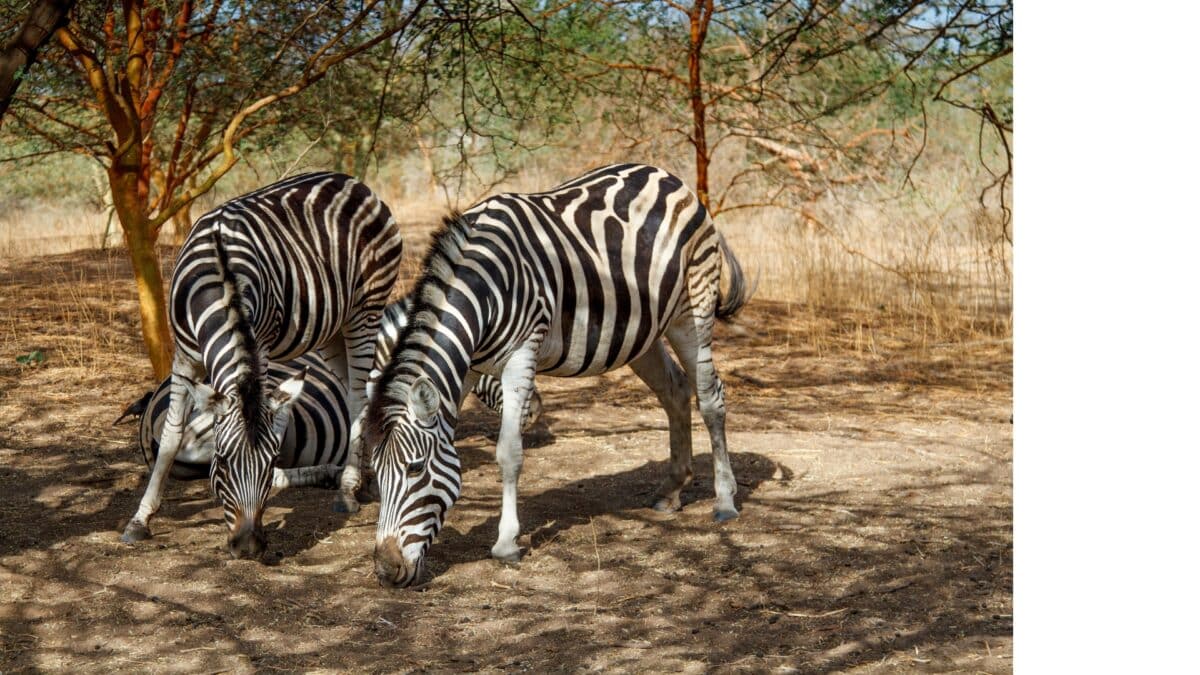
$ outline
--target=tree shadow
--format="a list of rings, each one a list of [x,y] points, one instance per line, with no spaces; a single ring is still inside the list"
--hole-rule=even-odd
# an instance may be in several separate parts
[[[518,511],[521,521],[522,538],[530,542],[523,552],[527,554],[537,551],[539,543],[552,540],[564,530],[590,523],[596,516],[609,515],[622,520],[665,523],[675,518],[674,514],[659,514],[650,508],[657,488],[667,473],[668,461],[650,461],[637,468],[613,474],[596,475],[571,482],[561,487],[518,497]],[[458,536],[442,538],[446,541],[435,546],[432,551],[442,548],[437,562],[430,560],[426,567],[437,574],[444,565],[487,559],[498,530],[500,505],[499,498],[471,497],[464,493],[459,505],[474,509],[489,509],[494,513],[487,521]],[[759,485],[777,472],[790,475],[791,471],[765,456],[754,453],[731,453],[730,461],[738,484],[735,504],[741,511]],[[681,494],[683,509],[697,502],[711,502],[715,497],[712,482],[711,454],[694,456],[694,480]],[[715,522],[711,524],[715,532],[722,526]]]

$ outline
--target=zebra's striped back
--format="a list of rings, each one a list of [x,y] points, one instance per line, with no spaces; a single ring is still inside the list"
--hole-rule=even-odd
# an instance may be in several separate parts
[[[330,342],[349,320],[373,322],[372,337],[387,296],[395,283],[402,241],[389,209],[367,187],[347,175],[331,173],[313,173],[289,178],[224,204],[198,219],[180,253],[172,280],[170,318],[178,348],[194,361],[202,362],[215,389],[222,392],[236,387],[238,379],[247,374],[244,338],[248,332],[262,357],[270,361],[292,360]],[[368,316],[355,316],[357,307],[373,307]],[[241,312],[231,327],[229,309]],[[241,307],[229,307],[235,298]]]
[[[281,444],[277,466],[283,469],[327,464],[340,465],[345,462],[349,439],[349,416],[344,385],[327,366],[318,353],[305,355],[293,361],[268,364],[267,381],[272,387],[308,368],[301,395],[293,407],[291,422]],[[171,469],[171,477],[180,480],[208,479],[215,446],[213,434],[214,416],[209,412],[194,409],[187,422],[181,448]],[[153,467],[169,403],[170,380],[166,379],[155,390],[139,420],[139,446],[148,467]]]

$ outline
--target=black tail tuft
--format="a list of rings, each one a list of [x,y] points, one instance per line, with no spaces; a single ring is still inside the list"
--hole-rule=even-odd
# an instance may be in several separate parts
[[[111,425],[116,426],[128,417],[140,417],[146,410],[153,393],[152,391],[147,391],[142,397],[128,406],[124,411]]]
[[[745,275],[740,264],[722,235],[718,232],[719,245],[723,256],[729,269],[730,277],[730,283],[728,293],[719,297],[716,313],[716,318],[725,321],[730,321],[740,311],[753,295],[758,285],[757,275],[752,286],[747,286]]]

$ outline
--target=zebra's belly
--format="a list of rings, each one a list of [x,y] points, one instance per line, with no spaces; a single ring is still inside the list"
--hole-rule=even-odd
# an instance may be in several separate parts
[[[540,374],[558,377],[578,377],[595,376],[621,368],[645,353],[661,335],[661,330],[650,330],[640,340],[636,334],[629,334],[591,341],[581,338],[565,345],[560,332],[552,332],[539,350],[536,371]]]

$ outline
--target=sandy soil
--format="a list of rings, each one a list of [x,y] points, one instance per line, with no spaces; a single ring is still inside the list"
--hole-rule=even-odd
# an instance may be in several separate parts
[[[729,435],[742,518],[720,526],[711,521],[711,468],[706,432],[694,414],[698,475],[680,514],[665,519],[646,507],[666,467],[667,420],[650,393],[628,370],[587,380],[541,380],[547,415],[528,435],[520,503],[525,559],[516,569],[488,558],[498,521],[499,479],[492,453],[497,419],[479,408],[467,414],[461,436],[465,490],[429,560],[434,579],[423,591],[384,590],[373,579],[370,554],[377,504],[349,517],[331,512],[334,492],[302,488],[273,495],[266,519],[272,553],[269,565],[227,559],[220,516],[203,483],[172,483],[151,540],[133,548],[118,543],[119,528],[133,512],[146,478],[131,426],[109,426],[124,406],[152,385],[141,347],[133,289],[122,254],[94,251],[0,264],[0,671],[430,671],[943,672],[1007,672],[1012,670],[1012,355],[1004,340],[914,348],[906,325],[885,315],[841,315],[763,301],[752,303],[736,325],[718,329],[717,358],[729,389]],[[47,362],[25,367],[16,358],[42,350]]]

